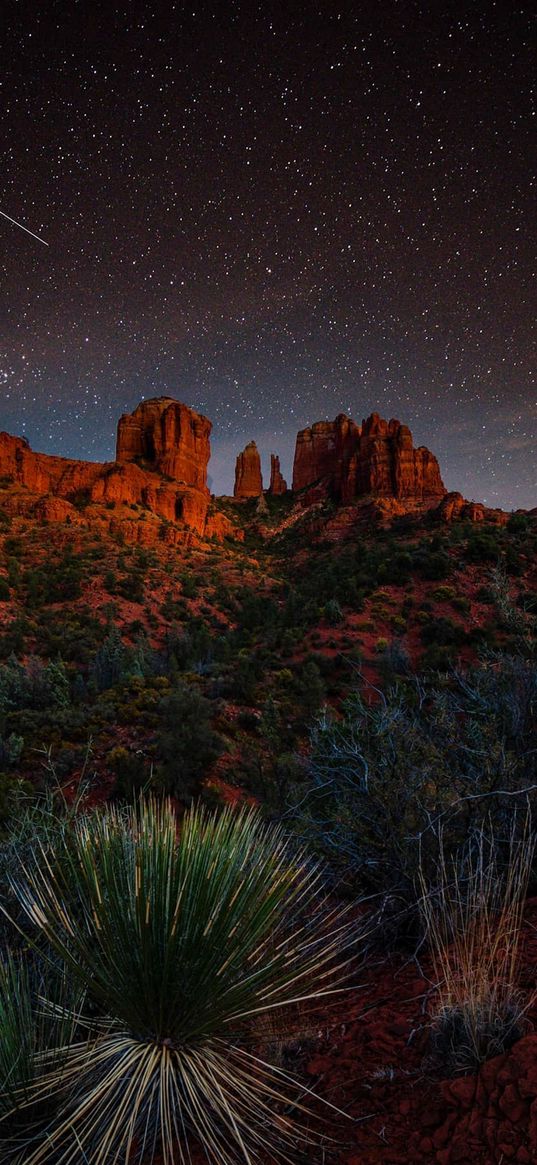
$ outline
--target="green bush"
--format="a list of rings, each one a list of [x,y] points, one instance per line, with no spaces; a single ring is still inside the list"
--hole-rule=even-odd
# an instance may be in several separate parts
[[[438,601],[448,601],[453,600],[456,596],[456,591],[452,586],[444,585],[435,589],[432,594],[433,598]]]
[[[177,686],[171,694],[163,699],[159,706],[159,731],[157,741],[157,752],[160,762],[155,781],[168,794],[187,799],[197,792],[211,765],[222,750],[222,742],[211,726],[212,707],[210,703],[194,686],[184,683]]]
[[[25,1154],[29,1142],[38,1130],[43,1135],[48,1121],[56,1114],[56,1098],[49,1084],[45,1084],[43,1062],[46,1058],[49,1073],[61,1072],[67,1057],[67,1048],[76,1038],[78,999],[67,978],[45,962],[24,951],[14,953],[7,950],[0,959],[0,1118],[0,1154],[3,1161],[24,1164],[28,1159]]]
[[[465,638],[465,633],[463,628],[448,617],[442,617],[430,619],[421,627],[421,640],[424,645],[445,646],[451,646],[461,644]]]
[[[333,626],[337,625],[343,621],[344,617],[343,611],[340,604],[337,599],[330,599],[325,606],[324,612],[324,616],[329,625]]]
[[[107,762],[116,777],[116,795],[120,798],[130,800],[134,799],[143,790],[149,787],[152,775],[150,767],[143,753],[129,750],[117,745],[107,756]]]

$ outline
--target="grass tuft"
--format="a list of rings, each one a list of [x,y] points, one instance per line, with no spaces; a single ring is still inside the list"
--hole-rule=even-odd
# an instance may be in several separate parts
[[[432,1022],[432,1044],[435,1057],[449,1073],[475,1070],[483,1061],[508,1049],[525,1030],[525,1014],[531,1002],[518,987],[522,919],[529,875],[535,846],[535,840],[527,825],[517,841],[514,829],[509,840],[507,858],[499,856],[501,848],[492,831],[481,830],[472,844],[450,861],[446,858],[443,840],[440,836],[437,885],[432,889],[421,875],[421,907],[433,960],[434,974],[437,985]]]

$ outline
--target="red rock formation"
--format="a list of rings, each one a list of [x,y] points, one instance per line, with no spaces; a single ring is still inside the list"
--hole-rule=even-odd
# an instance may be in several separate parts
[[[412,435],[409,429],[396,420],[386,421],[374,412],[360,427],[345,414],[341,414],[332,422],[320,422],[298,433],[293,470],[293,491],[299,491],[318,482],[322,495],[333,497],[337,502],[348,503],[358,497],[368,495],[420,502],[426,499],[439,499],[446,494],[436,458],[424,447],[414,448]]]
[[[276,496],[281,495],[287,492],[287,484],[281,473],[279,456],[271,453],[271,470],[270,483],[268,491],[270,494]]]
[[[207,466],[210,454],[210,436],[212,425],[208,419],[179,402],[167,397],[161,397],[141,402],[132,414],[124,414],[118,423],[116,457],[118,463],[136,462],[143,467],[195,488],[202,489],[207,488]]]
[[[136,506],[181,528],[204,534],[223,536],[224,523],[212,520],[210,532],[206,530],[210,496],[207,484],[207,465],[210,453],[209,439],[211,423],[204,417],[167,397],[143,402],[131,415],[122,417],[118,427],[118,461],[104,464],[72,460],[33,452],[25,439],[0,433],[0,477],[8,478],[20,490],[14,491],[9,511],[45,517],[49,520],[64,520],[91,505]],[[132,540],[147,537],[144,532],[133,533],[129,530]]]
[[[260,496],[263,491],[260,457],[255,441],[251,441],[237,457],[236,464],[234,492],[234,498],[247,498]]]
[[[33,511],[33,515],[43,522],[67,522],[73,525],[79,525],[83,522],[83,518],[75,506],[64,499],[48,495],[40,499],[34,506]]]
[[[13,482],[41,495],[49,493],[64,497],[90,490],[103,468],[102,464],[74,460],[33,452],[26,439],[12,436],[2,431],[0,435],[0,476],[11,478]]]
[[[510,515],[502,510],[489,508],[481,503],[466,500],[460,492],[454,491],[446,494],[434,512],[440,521],[450,523],[454,521],[463,520],[474,522],[481,522],[486,521],[501,526],[507,524]]]
[[[358,426],[345,415],[341,414],[332,422],[318,422],[298,433],[297,437],[293,470],[293,491],[298,491],[321,479],[331,481],[336,478],[340,479],[343,461],[348,462],[360,431]]]

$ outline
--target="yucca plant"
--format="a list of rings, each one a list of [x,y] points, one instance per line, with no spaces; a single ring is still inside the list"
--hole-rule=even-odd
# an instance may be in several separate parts
[[[18,1095],[27,1096],[29,1087],[35,1078],[34,1057],[36,1049],[35,1028],[35,1016],[28,967],[24,958],[14,956],[10,951],[0,961],[0,1113],[11,1112],[16,1106]]]
[[[43,966],[40,959],[35,959],[30,950],[14,952],[6,951],[0,960],[0,1117],[4,1119],[1,1155],[4,1160],[15,1160],[18,1145],[29,1143],[36,1130],[44,1127],[54,1108],[54,1100],[41,1091],[39,1082],[46,1058],[48,1072],[53,1064],[58,1075],[67,1055],[65,1049],[75,1037],[80,1000],[74,996],[60,968]]]
[[[433,1047],[447,1070],[453,1072],[473,1070],[483,1061],[505,1050],[523,1033],[526,1010],[533,1000],[523,995],[518,985],[522,920],[527,887],[535,844],[527,822],[518,838],[515,827],[505,847],[500,844],[492,828],[480,830],[463,851],[448,860],[441,834],[439,841],[438,880],[432,888],[421,875],[421,908],[431,952],[436,983],[432,1020]]]
[[[59,1073],[53,1065],[39,1088],[62,1094],[62,1115],[47,1129],[47,1137],[26,1154],[23,1165],[52,1161],[57,1165],[79,1159],[94,1165],[152,1160],[157,1151],[165,1164],[190,1161],[191,1141],[199,1141],[208,1159],[223,1165],[256,1161],[269,1145],[271,1159],[284,1158],[307,1133],[303,1116],[296,1126],[286,1111],[290,1104],[300,1113],[303,1092],[284,1072],[262,1061],[247,1036],[258,1015],[330,993],[347,973],[355,936],[347,911],[325,909],[320,869],[290,851],[281,829],[264,824],[254,810],[227,810],[216,816],[193,808],[179,825],[169,804],[150,801],[130,810],[113,809],[78,821],[60,853],[48,854],[45,847],[28,863],[15,888],[26,915],[100,1013],[88,1037],[67,1049],[67,1061]]]

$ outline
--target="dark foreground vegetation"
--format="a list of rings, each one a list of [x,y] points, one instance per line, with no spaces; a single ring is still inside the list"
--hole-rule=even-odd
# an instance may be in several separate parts
[[[537,672],[534,525],[515,516],[507,528],[401,529],[353,539],[336,550],[297,531],[264,550],[253,532],[240,550],[213,546],[182,554],[132,550],[82,534],[76,552],[67,537],[47,547],[42,529],[5,530],[0,585],[0,880],[2,899],[0,986],[0,1159],[14,1163],[111,1162],[220,1162],[340,1160],[338,1145],[329,1146],[320,1107],[289,1068],[288,1047],[341,990],[358,990],[366,967],[398,951],[430,967],[425,1064],[437,1076],[471,1072],[525,1035],[535,986],[520,984],[519,957],[525,899],[537,889],[534,841],[537,800]]]

